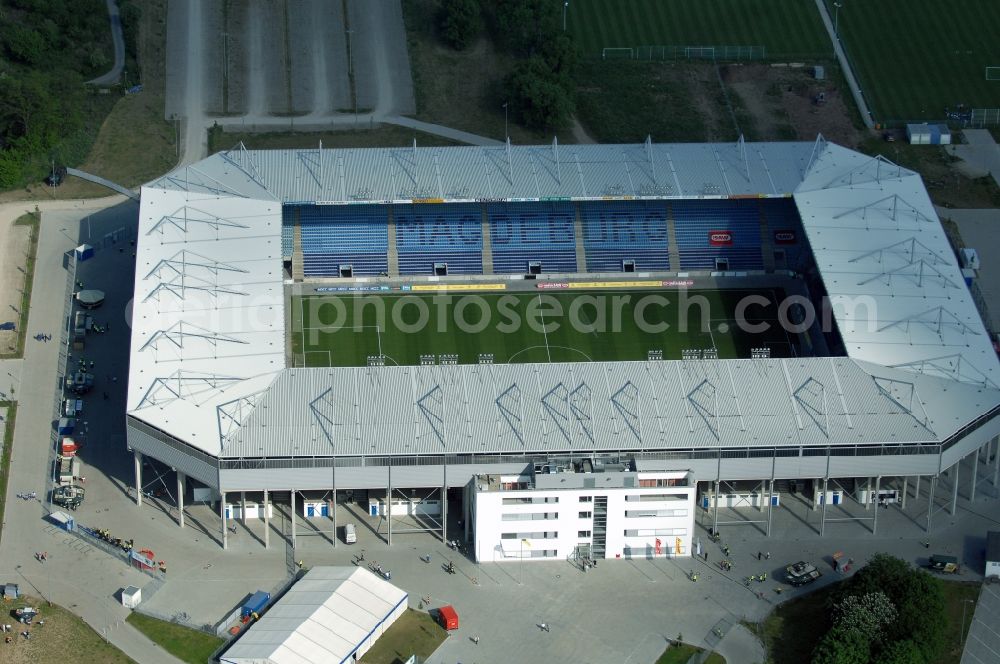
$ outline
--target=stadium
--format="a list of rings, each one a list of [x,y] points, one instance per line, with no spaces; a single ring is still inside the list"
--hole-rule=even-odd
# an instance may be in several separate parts
[[[887,160],[864,155],[818,138],[815,142],[536,146],[334,149],[251,151],[240,146],[174,172],[142,187],[133,307],[127,426],[140,504],[143,468],[152,461],[176,472],[179,524],[188,484],[210,491],[218,502],[222,546],[227,547],[226,520],[238,515],[269,520],[274,503],[337,532],[337,505],[350,501],[381,523],[389,546],[395,533],[431,532],[445,540],[458,532],[476,560],[691,555],[699,509],[719,528],[721,507],[757,509],[769,535],[771,512],[786,491],[810,492],[825,528],[827,505],[906,499],[911,481],[936,496],[936,479],[947,472],[957,497],[959,463],[972,455],[1000,471],[1000,369],[996,353],[920,176]],[[930,498],[926,529],[938,507]],[[296,547],[296,518],[287,537]]]

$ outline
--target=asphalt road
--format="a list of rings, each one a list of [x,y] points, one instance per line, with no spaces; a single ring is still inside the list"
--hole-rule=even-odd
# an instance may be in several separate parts
[[[117,83],[121,75],[124,64],[124,41],[119,10],[116,0],[106,0],[114,49],[114,62],[110,70],[106,73],[89,81],[89,84],[101,86]]]

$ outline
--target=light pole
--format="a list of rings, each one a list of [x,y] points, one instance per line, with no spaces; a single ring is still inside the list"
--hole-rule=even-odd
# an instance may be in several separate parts
[[[568,0],[565,0],[563,10],[563,31],[565,32],[567,28],[567,14],[569,2]]]
[[[354,30],[352,29],[347,29],[345,30],[347,37],[347,44],[349,59],[349,75],[353,75],[353,67],[352,50],[351,37]]]
[[[843,6],[841,2],[834,2],[835,12],[835,34],[839,42],[839,9]]]
[[[961,630],[959,634],[959,647],[961,647],[964,641],[965,633],[965,625],[966,609],[967,605],[974,602],[974,600],[968,599],[963,599],[963,614],[961,626]]]
[[[509,140],[508,117],[508,102],[503,103],[503,108],[505,112],[505,142]]]

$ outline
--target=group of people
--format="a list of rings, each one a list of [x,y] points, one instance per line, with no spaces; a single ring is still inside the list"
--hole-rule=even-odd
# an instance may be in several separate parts
[[[52,335],[50,334],[39,333],[34,336],[34,340],[42,342],[47,342],[52,340]]]
[[[47,561],[48,555],[47,550],[42,552],[35,552],[34,554],[36,561],[41,562]]]
[[[33,491],[29,492],[21,492],[17,494],[17,498],[27,501],[33,500],[37,500],[37,492]]]

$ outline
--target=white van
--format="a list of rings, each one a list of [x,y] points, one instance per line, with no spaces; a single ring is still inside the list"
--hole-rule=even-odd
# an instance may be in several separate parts
[[[354,524],[349,523],[344,526],[344,540],[346,544],[353,544],[357,542],[356,528]]]

